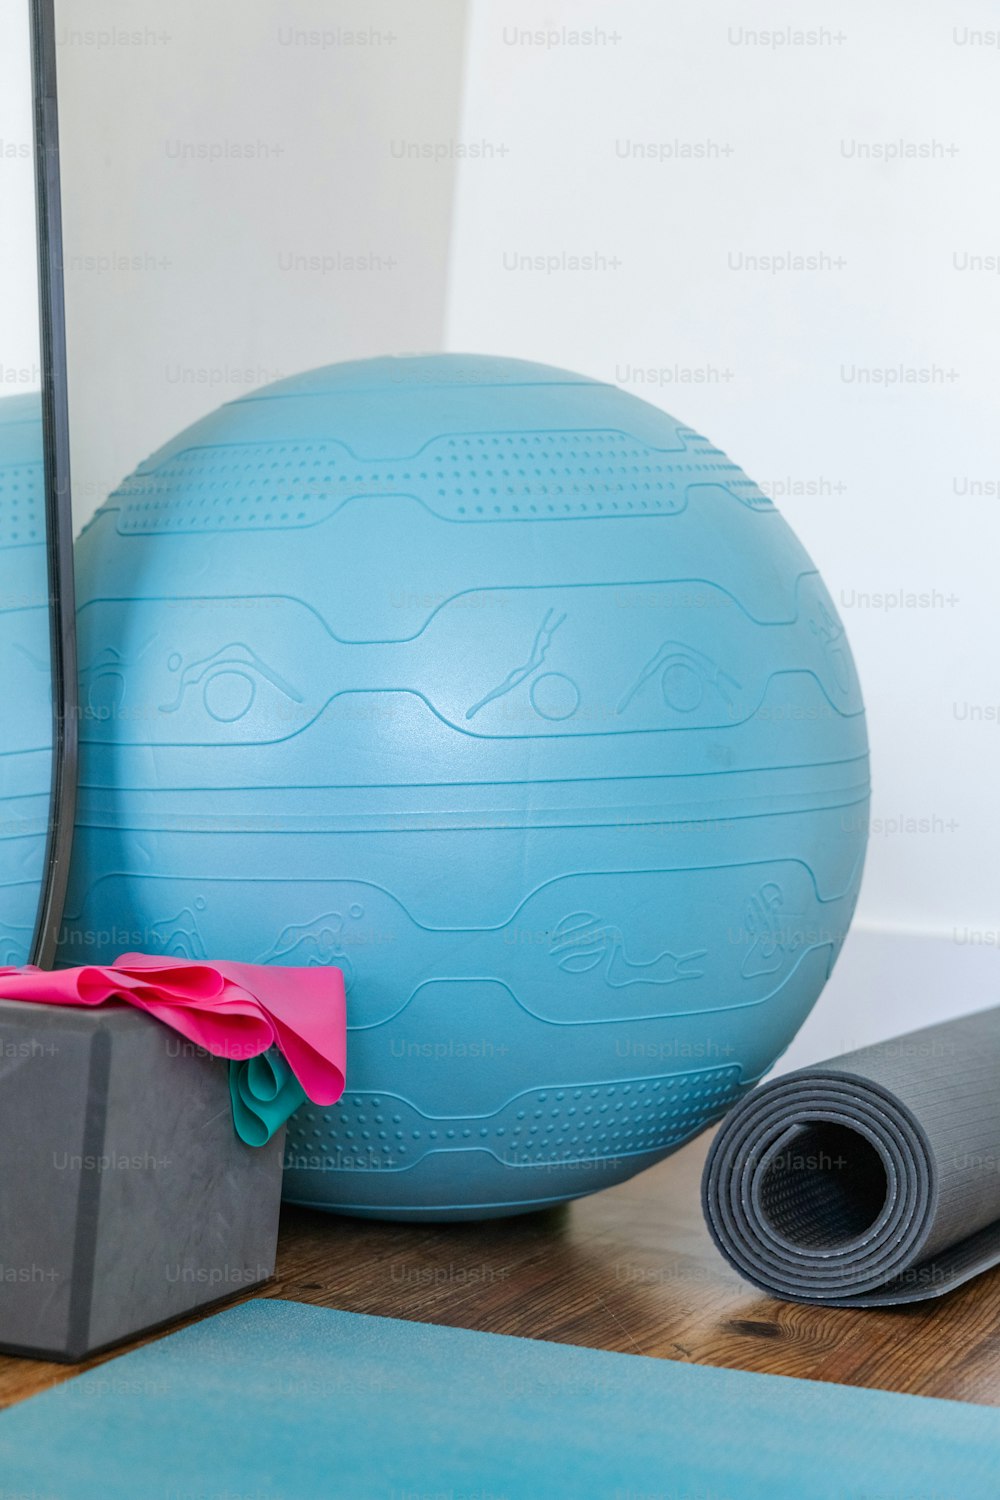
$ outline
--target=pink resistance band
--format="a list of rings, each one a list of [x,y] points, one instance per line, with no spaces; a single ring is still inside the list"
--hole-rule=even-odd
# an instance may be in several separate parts
[[[308,1099],[320,1104],[333,1104],[344,1090],[346,1055],[346,1005],[342,971],[333,967],[284,968],[225,961],[203,962],[132,953],[120,956],[112,965],[45,971],[32,967],[0,968],[0,999],[75,1006],[96,1006],[117,999],[138,1007],[214,1055],[239,1063],[277,1047]]]

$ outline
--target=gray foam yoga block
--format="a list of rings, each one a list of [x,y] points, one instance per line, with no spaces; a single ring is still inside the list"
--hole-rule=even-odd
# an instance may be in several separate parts
[[[111,1005],[92,1010],[0,1001],[0,1350],[69,1362],[264,1281],[273,1273],[281,1188],[283,1130],[263,1149],[245,1146],[233,1131],[226,1062],[208,1056],[163,1025],[128,1005]]]

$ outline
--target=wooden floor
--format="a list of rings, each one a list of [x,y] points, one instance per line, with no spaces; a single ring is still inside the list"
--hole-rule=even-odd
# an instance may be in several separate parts
[[[784,1304],[769,1299],[739,1279],[719,1257],[702,1222],[698,1189],[707,1136],[635,1180],[559,1210],[477,1225],[411,1226],[358,1221],[290,1208],[284,1210],[276,1279],[256,1294],[327,1306],[701,1363],[1000,1405],[1000,1271],[989,1273],[944,1299],[901,1310],[836,1310]],[[110,1358],[112,1354],[78,1367],[0,1357],[0,1406],[15,1402]]]

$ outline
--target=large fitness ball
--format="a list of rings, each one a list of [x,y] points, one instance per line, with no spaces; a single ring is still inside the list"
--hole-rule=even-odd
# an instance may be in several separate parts
[[[288,1131],[286,1193],[294,1201],[361,1214],[438,1218],[507,1214],[588,1193],[646,1168],[717,1118],[773,1064],[819,996],[849,924],[862,869],[869,771],[862,702],[843,628],[815,567],[763,493],[704,438],[629,394],[568,372],[506,359],[447,355],[344,363],[279,382],[222,408],[162,448],[113,494],[79,541],[84,767],[65,959],[109,958],[124,947],[288,965],[339,964],[349,982],[348,1092],[335,1108],[302,1108]]]
[[[40,391],[0,396],[0,966],[24,965],[30,957],[47,856],[53,755],[52,684],[42,408]]]

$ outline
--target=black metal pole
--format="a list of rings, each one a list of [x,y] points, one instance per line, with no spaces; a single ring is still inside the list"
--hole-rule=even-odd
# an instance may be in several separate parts
[[[32,949],[32,962],[47,968],[53,963],[65,899],[76,809],[78,738],[78,696],[69,443],[58,132],[55,30],[53,0],[31,0],[32,59],[39,274],[40,339],[50,623],[53,720],[53,752],[50,812],[44,879]]]

